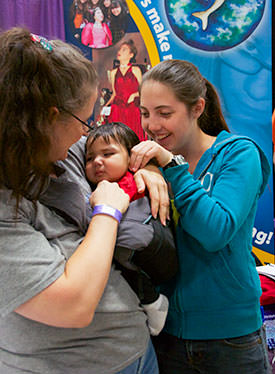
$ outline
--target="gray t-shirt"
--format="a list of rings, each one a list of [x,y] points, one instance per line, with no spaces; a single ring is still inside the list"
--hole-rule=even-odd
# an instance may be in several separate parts
[[[140,308],[138,299],[119,272],[112,267],[107,285],[92,322],[88,327],[79,329],[56,328],[27,319],[13,312],[17,307],[47,287],[63,273],[66,261],[73,253],[82,239],[87,226],[85,200],[85,196],[89,191],[89,186],[85,179],[83,164],[83,140],[71,148],[67,161],[59,164],[67,170],[56,180],[52,180],[47,191],[35,205],[27,199],[22,200],[16,217],[15,214],[14,201],[9,190],[0,190],[0,345],[0,374],[38,373],[43,374],[113,374],[125,368],[144,353],[148,343],[149,335],[146,325],[146,317]]]

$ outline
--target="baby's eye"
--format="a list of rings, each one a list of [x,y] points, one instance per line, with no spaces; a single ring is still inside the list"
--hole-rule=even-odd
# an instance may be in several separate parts
[[[164,117],[168,117],[171,116],[172,112],[161,112],[160,115]]]
[[[109,157],[113,155],[115,153],[111,152],[106,152],[105,154],[104,152],[104,157]]]

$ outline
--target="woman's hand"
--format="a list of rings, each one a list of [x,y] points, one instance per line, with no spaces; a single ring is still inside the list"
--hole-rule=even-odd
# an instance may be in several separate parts
[[[134,178],[137,186],[138,192],[143,192],[147,188],[149,192],[151,203],[151,209],[152,215],[155,219],[158,214],[163,225],[166,225],[166,219],[169,219],[169,205],[169,198],[167,185],[161,173],[158,168],[154,165],[147,165],[146,167],[139,170],[134,174]]]
[[[138,144],[132,148],[131,152],[130,165],[130,169],[134,172],[143,167],[153,158],[156,160],[159,166],[163,167],[171,161],[173,154],[169,151],[164,148],[154,141],[147,140],[149,141],[144,141]]]
[[[101,204],[105,204],[117,209],[122,213],[126,211],[129,205],[129,195],[122,190],[117,183],[113,182],[113,183],[104,180],[99,182],[96,189],[93,192],[89,200],[92,207]]]

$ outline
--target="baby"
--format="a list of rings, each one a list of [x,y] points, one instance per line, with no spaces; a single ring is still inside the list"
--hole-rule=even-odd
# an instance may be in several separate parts
[[[86,176],[91,185],[92,189],[102,180],[106,180],[117,183],[130,196],[130,204],[120,223],[114,256],[115,262],[130,285],[137,294],[148,317],[148,325],[151,335],[157,335],[163,329],[168,310],[168,299],[157,291],[156,286],[174,277],[178,269],[177,256],[172,233],[169,224],[165,227],[161,225],[159,219],[155,219],[151,216],[149,199],[145,193],[140,194],[137,190],[133,175],[128,169],[132,147],[139,143],[139,137],[127,126],[119,122],[115,122],[110,124],[102,125],[91,132],[86,143]],[[88,203],[88,216],[92,216],[92,209]]]

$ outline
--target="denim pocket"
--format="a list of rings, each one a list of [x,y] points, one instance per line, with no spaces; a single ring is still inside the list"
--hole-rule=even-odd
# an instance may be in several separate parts
[[[259,344],[263,344],[263,340],[260,333],[260,329],[250,334],[240,337],[232,338],[228,338],[223,340],[223,344],[224,344],[230,347],[240,349],[246,349],[251,348]]]

